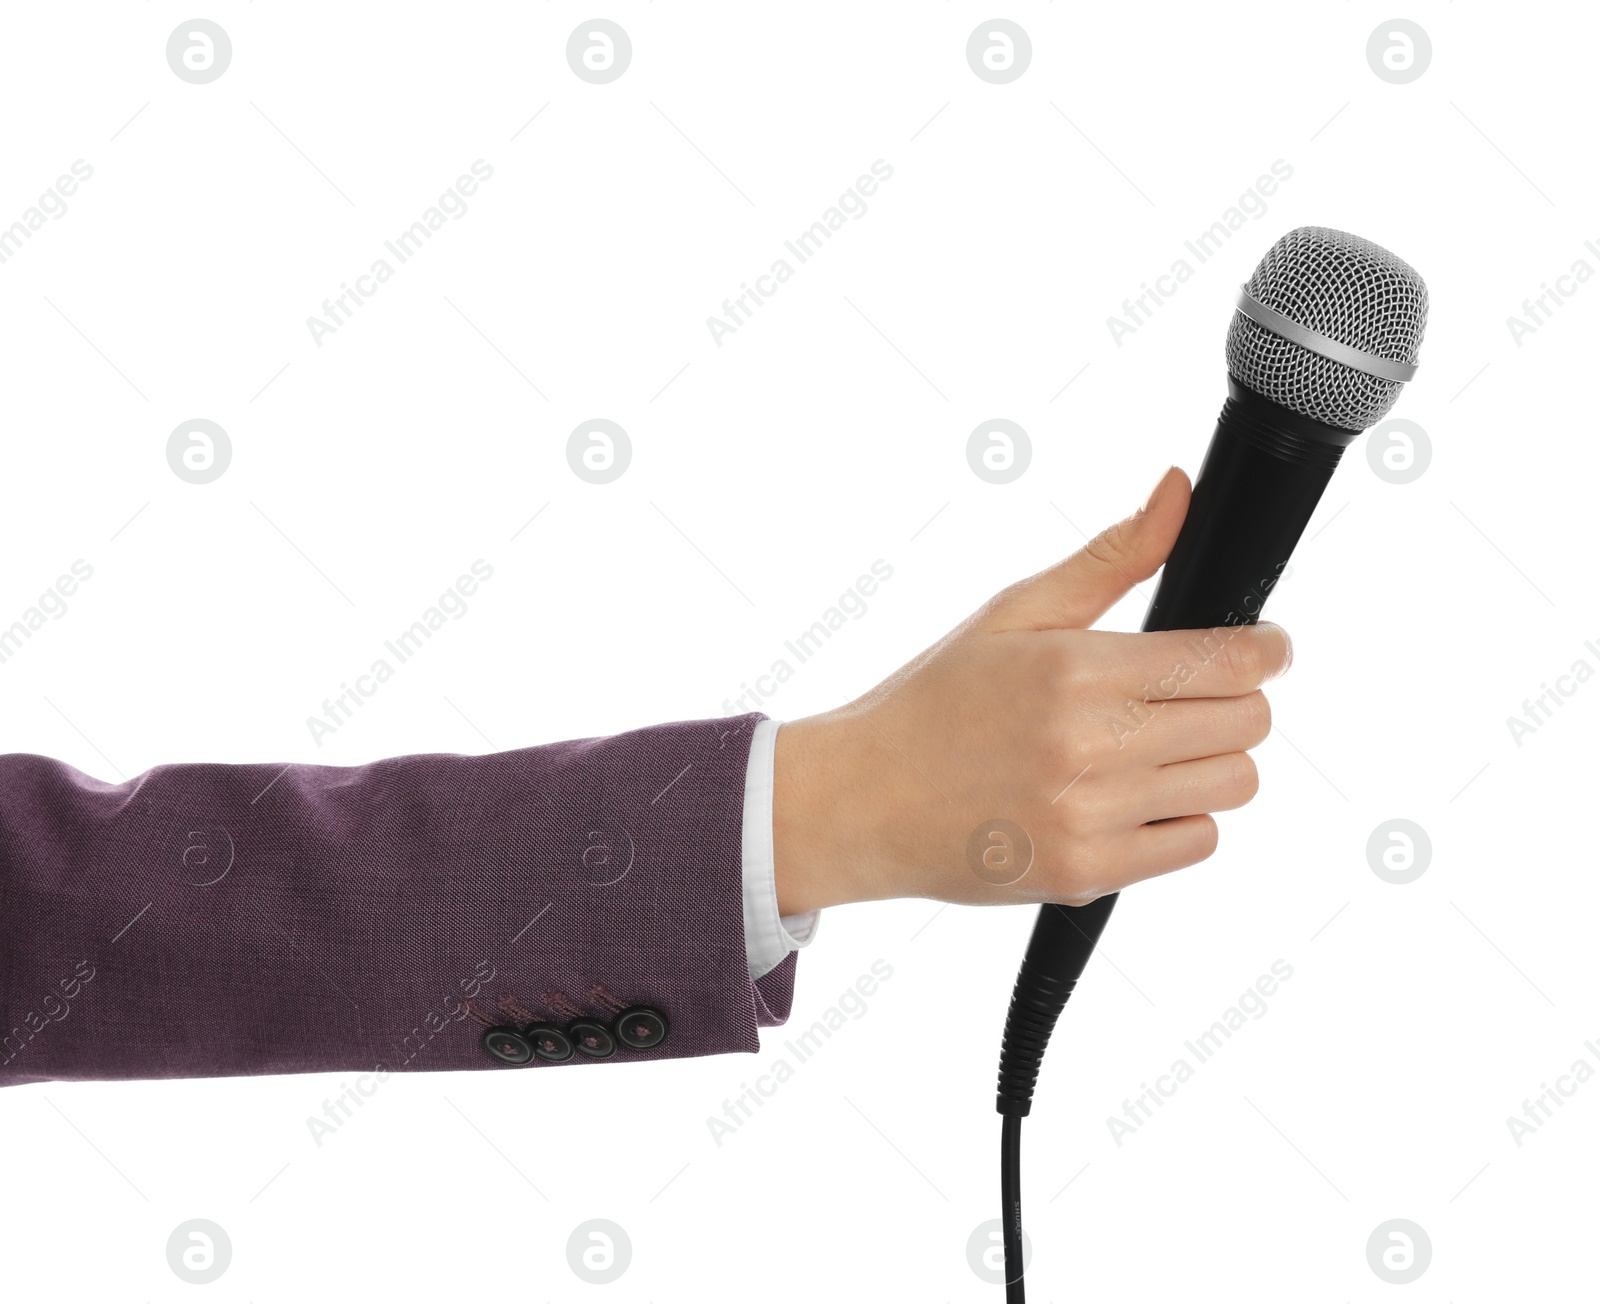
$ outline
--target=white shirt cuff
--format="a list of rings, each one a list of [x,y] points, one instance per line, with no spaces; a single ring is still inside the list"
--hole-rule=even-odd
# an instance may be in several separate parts
[[[776,891],[773,822],[776,736],[781,722],[767,718],[755,726],[747,765],[742,833],[743,909],[748,962],[752,980],[760,978],[778,965],[791,952],[811,944],[820,918],[820,910],[780,918]]]

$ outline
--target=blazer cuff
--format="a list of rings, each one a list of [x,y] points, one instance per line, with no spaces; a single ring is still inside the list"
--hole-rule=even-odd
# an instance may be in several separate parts
[[[745,785],[742,851],[745,935],[751,975],[757,979],[771,971],[789,954],[812,943],[820,918],[820,910],[780,917],[776,889],[773,820],[775,781],[775,745],[780,722],[764,718],[754,726]]]

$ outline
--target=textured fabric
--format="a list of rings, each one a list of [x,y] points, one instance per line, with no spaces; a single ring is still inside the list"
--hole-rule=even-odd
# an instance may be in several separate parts
[[[752,982],[742,930],[741,824],[749,744],[759,713],[480,756],[412,755],[355,767],[195,764],[159,766],[128,782],[111,785],[33,754],[0,756],[0,1086],[50,1079],[158,1078],[325,1071],[381,1072],[474,1068],[516,1073],[564,1066],[538,1061],[521,1069],[496,1062],[479,1045],[486,1020],[518,1027],[527,1015],[563,1024],[580,1014],[607,1020],[623,1005],[648,1004],[665,1013],[671,1030],[661,1045],[579,1065],[759,1050],[757,1028],[784,1023],[791,1009],[795,956]]]
[[[786,917],[780,916],[776,888],[773,818],[776,737],[781,722],[765,718],[756,724],[750,746],[743,805],[743,853],[744,928],[750,972],[755,979],[767,974],[793,952],[810,944],[814,939],[821,911],[812,911]]]

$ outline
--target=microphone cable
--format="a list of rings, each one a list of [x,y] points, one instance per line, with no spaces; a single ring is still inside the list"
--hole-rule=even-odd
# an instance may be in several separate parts
[[[1021,1212],[1020,1141],[1021,1131],[1021,1115],[1002,1115],[1001,1152],[1001,1186],[1002,1232],[1007,1293],[1007,1304],[1025,1304],[1024,1296]]]

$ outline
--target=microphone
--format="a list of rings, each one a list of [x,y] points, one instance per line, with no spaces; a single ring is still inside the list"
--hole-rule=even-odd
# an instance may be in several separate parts
[[[1389,412],[1405,383],[1414,377],[1427,314],[1427,287],[1413,268],[1386,249],[1357,236],[1327,228],[1302,226],[1277,240],[1239,292],[1226,340],[1228,391],[1184,521],[1142,625],[1143,630],[1205,629],[1207,646],[1227,641],[1229,628],[1256,623],[1348,444]],[[1008,1304],[1024,1301],[1020,1197],[1020,1121],[1028,1112],[1048,1040],[1105,927],[1118,897],[1114,892],[1078,908],[1047,903],[1041,908],[1013,989],[1000,1055],[997,1109],[1002,1116],[1002,1224]]]

